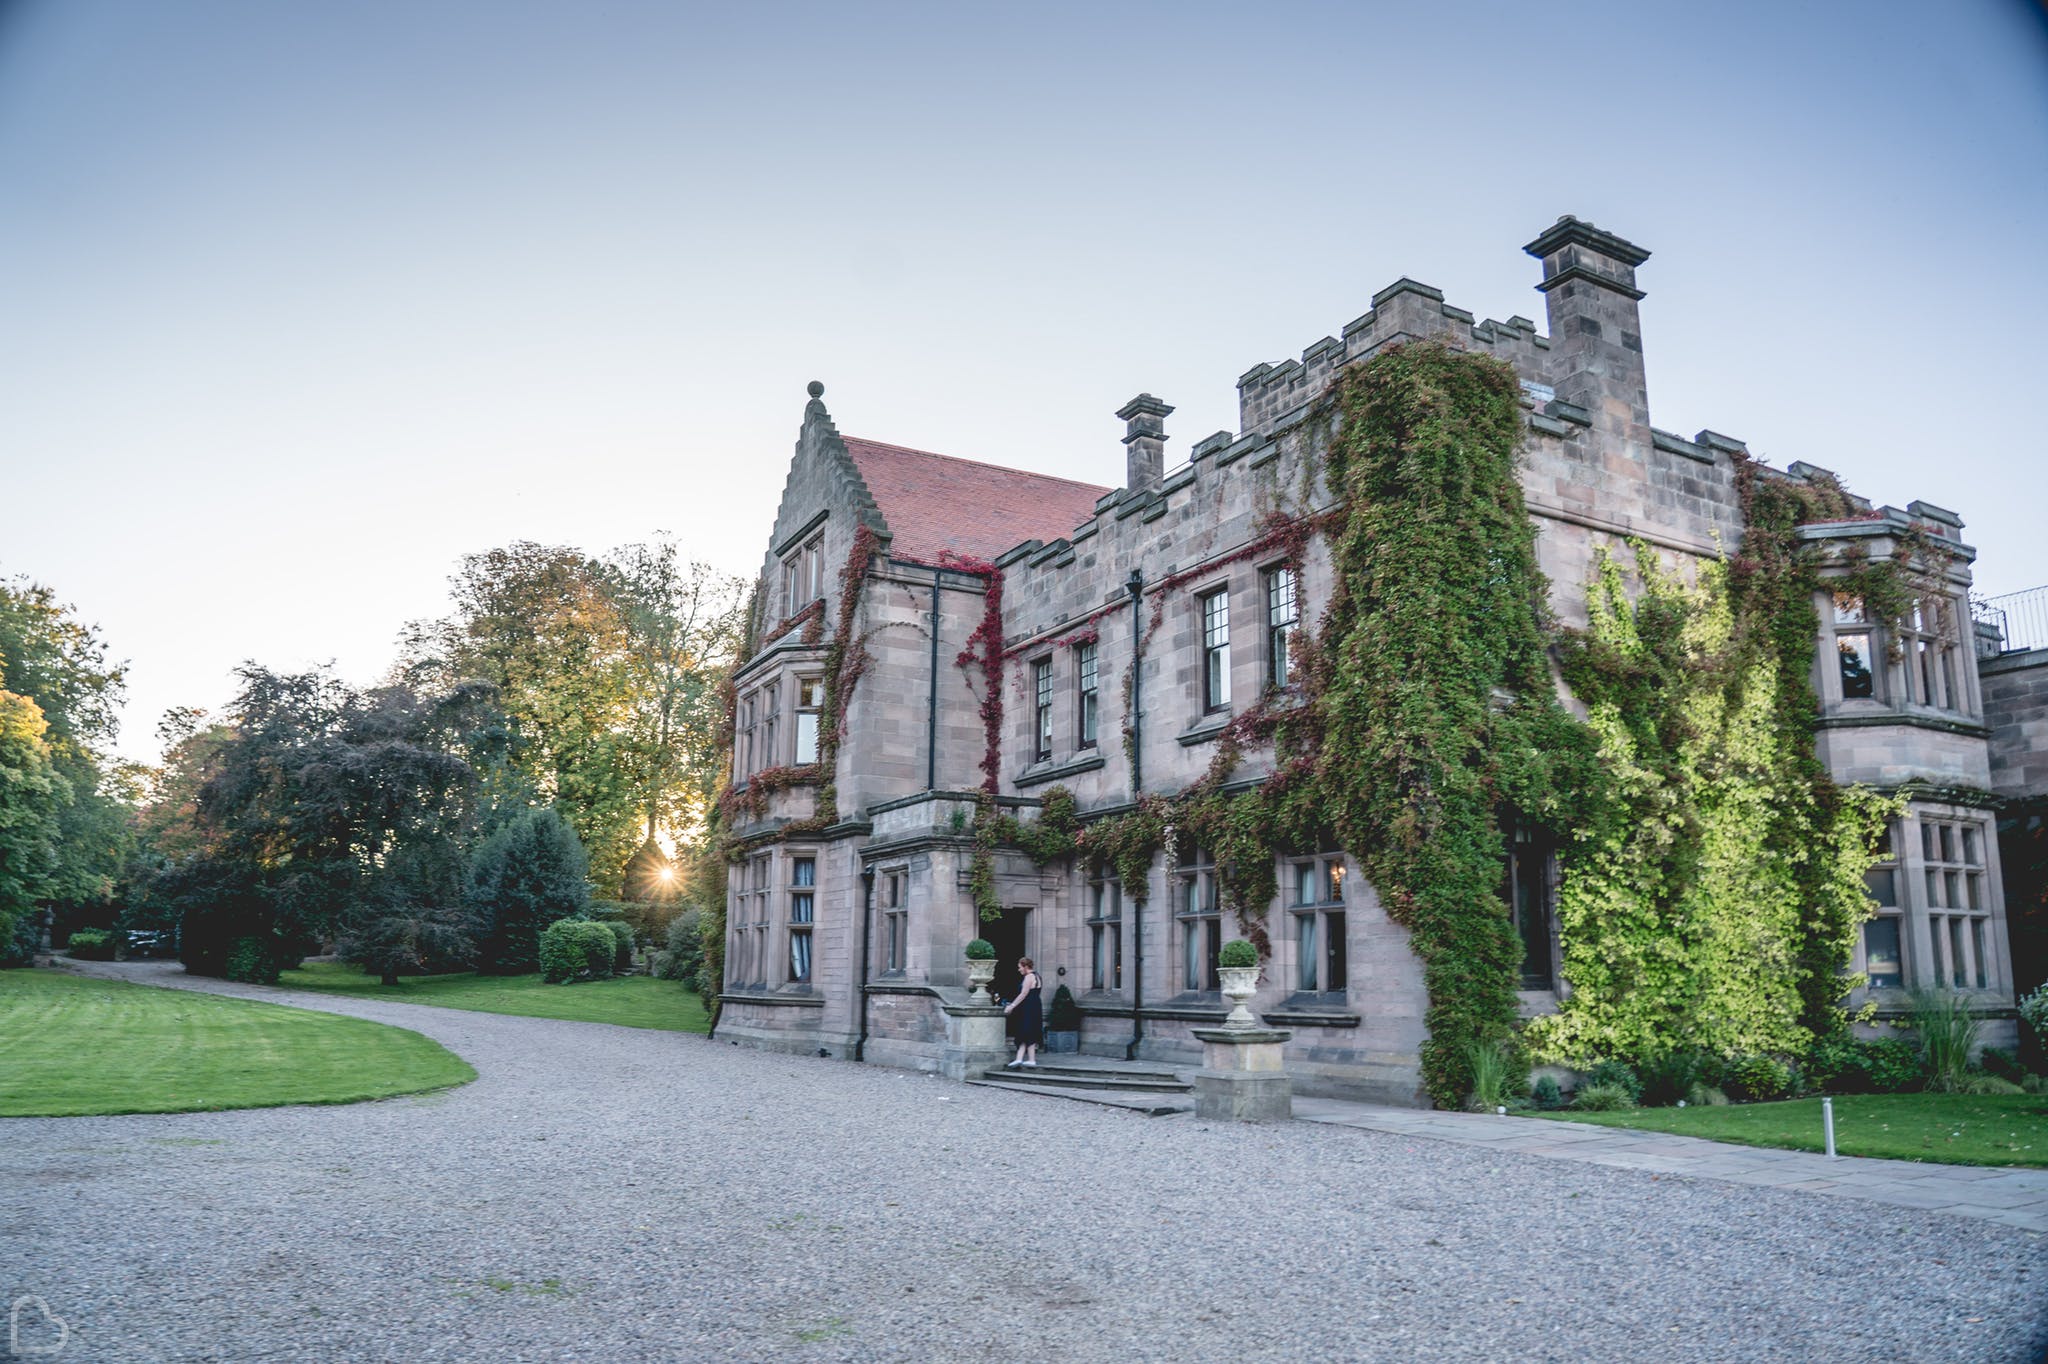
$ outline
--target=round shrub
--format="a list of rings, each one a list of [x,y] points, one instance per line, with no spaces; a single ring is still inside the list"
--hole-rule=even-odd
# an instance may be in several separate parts
[[[1579,1092],[1588,1087],[1617,1087],[1626,1092],[1631,1108],[1641,1103],[1643,1092],[1643,1085],[1635,1070],[1623,1061],[1609,1059],[1597,1063],[1587,1074]]]
[[[972,940],[966,945],[964,953],[966,959],[971,961],[994,960],[996,955],[993,945],[984,939],[977,938]]]
[[[1237,968],[1257,967],[1258,963],[1258,954],[1253,944],[1243,939],[1234,939],[1223,944],[1219,950],[1218,957],[1218,967]]]
[[[71,957],[87,960],[112,960],[115,954],[115,936],[105,931],[92,929],[81,929],[73,932],[68,939],[67,952]]]
[[[1626,1087],[1617,1083],[1589,1083],[1581,1084],[1575,1094],[1570,1107],[1579,1111],[1618,1111],[1638,1107],[1634,1097]]]
[[[1555,1111],[1565,1107],[1565,1099],[1556,1080],[1547,1074],[1536,1079],[1531,1089],[1531,1101],[1534,1107],[1541,1111]]]
[[[1752,1055],[1732,1058],[1725,1064],[1722,1086],[1733,1099],[1749,1101],[1771,1100],[1784,1096],[1791,1090],[1794,1080],[1792,1070],[1774,1057]]]
[[[539,935],[539,958],[543,977],[549,983],[564,983],[610,976],[617,949],[617,939],[604,923],[577,919],[562,919],[551,924]]]

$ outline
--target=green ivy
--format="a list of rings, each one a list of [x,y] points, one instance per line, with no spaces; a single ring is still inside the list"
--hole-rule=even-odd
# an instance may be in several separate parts
[[[1329,482],[1350,512],[1332,544],[1340,599],[1326,617],[1321,749],[1313,779],[1337,838],[1357,859],[1391,918],[1409,928],[1429,995],[1422,1063],[1424,1086],[1439,1105],[1454,1106],[1470,1091],[1472,1047],[1507,1040],[1515,1030],[1521,945],[1502,906],[1503,810],[1556,830],[1570,825],[1576,812],[1567,794],[1591,786],[1585,735],[1557,703],[1541,625],[1546,593],[1516,467],[1524,420],[1515,371],[1502,361],[1429,343],[1388,348],[1339,381],[1341,428],[1330,449]]]
[[[1703,562],[1690,586],[1642,544],[1634,545],[1639,593],[1632,602],[1621,565],[1603,551],[1597,556],[1586,630],[1567,634],[1562,652],[1566,679],[1587,708],[1603,774],[1565,856],[1558,911],[1565,974],[1573,989],[1558,1013],[1532,1024],[1532,1040],[1547,1058],[1584,1064],[1600,1057],[1648,1058],[1691,1049],[1717,1056],[1804,1054],[1816,1038],[1839,1030],[1844,968],[1868,904],[1863,885],[1875,832],[1895,803],[1834,785],[1812,750],[1813,578],[1751,574],[1746,596],[1737,594],[1728,563]],[[1794,596],[1805,600],[1803,633],[1786,622]]]

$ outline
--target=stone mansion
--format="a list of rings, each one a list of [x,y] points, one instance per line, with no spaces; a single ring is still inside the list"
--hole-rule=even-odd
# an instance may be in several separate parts
[[[1136,887],[1076,858],[1040,866],[1015,848],[997,848],[993,870],[1001,917],[984,922],[969,892],[977,799],[992,775],[1000,807],[1027,821],[1054,786],[1073,792],[1081,821],[1129,809],[1140,792],[1178,792],[1201,778],[1231,716],[1289,678],[1290,640],[1318,617],[1332,584],[1328,550],[1315,540],[1297,560],[1246,552],[1282,500],[1331,501],[1301,451],[1309,406],[1339,370],[1397,343],[1431,338],[1505,359],[1520,376],[1526,425],[1520,476],[1556,618],[1582,625],[1596,549],[1644,541],[1673,563],[1717,557],[1743,536],[1734,470],[1743,442],[1707,429],[1685,437],[1651,425],[1635,275],[1649,252],[1569,216],[1524,248],[1540,262],[1548,331],[1524,317],[1482,321],[1406,277],[1373,296],[1371,309],[1289,361],[1256,364],[1239,379],[1240,429],[1206,436],[1169,469],[1165,402],[1142,393],[1120,410],[1126,456],[1120,484],[1096,486],[840,434],[814,382],[757,588],[750,655],[736,672],[726,957],[717,1036],[753,1045],[964,1074],[965,943],[979,935],[996,944],[1005,972],[1020,954],[1079,1001],[1083,1052],[1181,1065],[1198,1061],[1192,1030],[1221,1021],[1216,949],[1236,932],[1209,852],[1182,842]],[[1937,537],[1949,551],[1945,580],[1894,634],[1848,598],[1822,592],[1812,679],[1821,704],[1817,752],[1836,779],[1908,796],[1868,888],[1878,904],[1851,962],[1881,1006],[1932,983],[1969,991],[1992,1019],[1987,1040],[2009,1041],[2013,984],[1998,865],[1991,738],[1970,627],[1970,550],[1955,512],[1917,500],[1800,532],[1883,557],[1906,535]],[[1293,1034],[1284,1055],[1297,1090],[1417,1104],[1426,997],[1419,961],[1349,857],[1335,849],[1283,861],[1257,1013]],[[1501,909],[1521,935],[1523,1014],[1553,1009],[1563,989],[1552,917],[1557,867],[1541,845],[1508,846]],[[986,698],[961,652],[988,646],[1006,660],[1001,696]],[[835,714],[826,674],[836,668],[845,693]],[[992,569],[1001,571],[1000,613],[988,610]],[[999,702],[1000,743],[985,728],[990,699]],[[1796,462],[1777,476],[1806,480],[1822,472]],[[864,651],[858,668],[844,668],[848,640]],[[1247,752],[1253,777],[1269,755]]]

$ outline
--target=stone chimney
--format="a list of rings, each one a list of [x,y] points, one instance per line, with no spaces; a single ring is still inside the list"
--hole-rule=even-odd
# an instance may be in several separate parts
[[[1123,439],[1127,449],[1127,489],[1134,493],[1148,492],[1160,486],[1165,465],[1163,418],[1175,409],[1148,393],[1141,393],[1116,412],[1116,416],[1127,421],[1127,434]]]
[[[1644,295],[1635,285],[1635,270],[1651,253],[1621,238],[1567,214],[1523,249],[1542,261],[1543,280],[1537,287],[1546,294],[1552,361],[1558,400],[1587,409],[1595,426],[1647,447],[1650,435],[1638,302]]]

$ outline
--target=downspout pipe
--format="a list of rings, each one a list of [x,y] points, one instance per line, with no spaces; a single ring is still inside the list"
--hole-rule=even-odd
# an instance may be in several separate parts
[[[927,753],[927,793],[936,790],[936,750],[941,594],[942,569],[934,568],[932,581],[929,631],[931,643],[929,679]]]
[[[1142,729],[1141,682],[1143,635],[1142,608],[1144,581],[1141,571],[1133,567],[1126,583],[1131,602],[1133,641],[1129,723],[1131,732],[1129,760],[1131,798],[1135,802],[1142,796]],[[1144,912],[1148,897],[1141,890],[1131,898],[1132,911],[1133,1006],[1131,1039],[1127,1047],[1126,1060],[1137,1060],[1142,1037]]]
[[[861,875],[863,890],[863,904],[858,1002],[859,1034],[855,1044],[853,1060],[864,1061],[865,1046],[869,1036],[869,1002],[868,987],[870,976],[871,931],[875,874],[871,866],[864,869]]]

